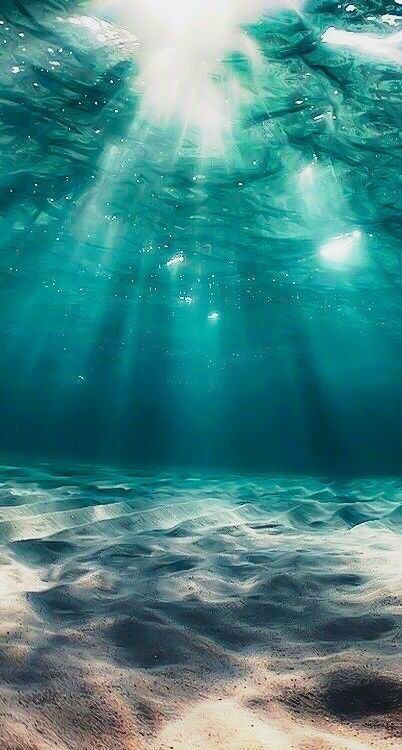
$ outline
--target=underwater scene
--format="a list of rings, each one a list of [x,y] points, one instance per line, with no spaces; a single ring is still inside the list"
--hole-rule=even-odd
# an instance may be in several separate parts
[[[401,248],[402,0],[362,0],[357,3],[315,0],[0,0],[0,750],[386,750],[402,747],[401,573],[402,471],[402,263]]]

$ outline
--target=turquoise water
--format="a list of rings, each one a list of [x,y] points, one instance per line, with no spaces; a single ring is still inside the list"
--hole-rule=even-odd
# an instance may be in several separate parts
[[[401,699],[399,648],[402,373],[400,227],[401,26],[399,2],[307,2],[301,7],[268,8],[258,1],[196,2],[3,2],[0,9],[0,457],[0,750],[358,750],[398,748],[398,709]]]
[[[400,76],[398,4],[370,2],[348,11],[345,5],[307,3],[300,15],[288,10],[248,24],[248,35],[259,51],[258,64],[251,65],[244,56],[226,53],[225,64],[247,95],[233,112],[220,149],[191,126],[184,131],[179,112],[167,122],[143,117],[137,58],[120,27],[92,20],[88,6],[72,3],[3,4],[2,43],[1,199],[2,285],[0,320],[2,340],[1,390],[2,394],[1,447],[5,451],[121,461],[238,467],[305,472],[398,473],[400,468],[401,288],[399,249]],[[327,34],[331,27],[349,34],[344,47]],[[354,47],[357,33],[368,48]],[[366,35],[375,40],[373,53]]]

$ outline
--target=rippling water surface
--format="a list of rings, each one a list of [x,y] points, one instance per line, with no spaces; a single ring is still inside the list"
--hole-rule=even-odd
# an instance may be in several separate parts
[[[400,0],[352,3],[197,0],[92,2],[2,0],[0,10],[0,437],[0,742],[1,750],[357,750],[399,747],[398,707],[401,702],[398,618],[402,484],[400,186],[401,62]]]

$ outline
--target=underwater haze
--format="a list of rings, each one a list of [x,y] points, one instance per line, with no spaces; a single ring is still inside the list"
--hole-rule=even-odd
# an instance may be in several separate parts
[[[400,642],[402,455],[401,75],[402,55],[401,0],[351,2],[272,0],[0,0],[0,750],[358,750],[400,748],[401,665]]]

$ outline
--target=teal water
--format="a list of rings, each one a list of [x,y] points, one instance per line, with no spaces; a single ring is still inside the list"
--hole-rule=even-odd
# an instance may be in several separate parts
[[[308,2],[300,14],[287,10],[249,24],[248,35],[260,52],[259,64],[251,70],[246,57],[227,53],[225,65],[249,96],[234,112],[230,135],[225,130],[223,149],[201,149],[199,133],[183,128],[176,112],[169,123],[143,119],[137,59],[121,28],[92,19],[90,7],[74,3],[3,3],[1,31],[1,244],[1,444],[2,451],[123,461],[293,471],[394,474],[400,471],[401,292],[399,187],[400,67],[398,4],[373,2],[353,6]],[[347,42],[330,37],[334,29],[348,33]]]
[[[3,0],[0,5],[0,643],[0,750],[386,750],[400,746],[400,570],[402,377],[400,215],[401,36],[400,2],[306,2],[303,6],[267,8],[259,0],[223,2],[196,2],[91,2]]]

